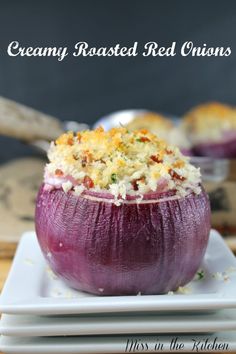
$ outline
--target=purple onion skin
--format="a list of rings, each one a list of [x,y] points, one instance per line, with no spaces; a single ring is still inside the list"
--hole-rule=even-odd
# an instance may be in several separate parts
[[[36,209],[36,233],[43,253],[53,271],[71,287],[94,294],[105,295],[161,294],[176,290],[179,286],[183,286],[193,278],[201,263],[207,246],[210,228],[210,209],[208,197],[203,189],[199,195],[191,194],[186,197],[175,200],[138,204],[135,200],[131,203],[118,206],[105,200],[94,201],[59,190],[45,191],[42,184],[38,194]],[[100,198],[103,194],[97,194]]]
[[[193,149],[194,155],[199,156],[204,156],[216,158],[236,158],[236,139],[231,139],[233,140],[223,142],[215,143],[205,143],[199,144],[193,147]]]
[[[186,156],[193,156],[194,155],[192,149],[190,148],[180,148],[181,153]]]

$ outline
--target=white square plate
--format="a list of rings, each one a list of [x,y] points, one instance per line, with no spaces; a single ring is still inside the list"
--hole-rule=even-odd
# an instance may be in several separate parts
[[[227,308],[236,308],[236,259],[221,237],[216,231],[212,230],[210,235],[210,239],[204,259],[201,266],[205,275],[203,279],[199,280],[195,280],[189,283],[184,294],[164,295],[126,296],[111,297],[111,296],[100,297],[81,292],[76,291],[69,288],[52,274],[48,268],[39,247],[35,234],[32,232],[27,233],[23,236],[17,251],[11,270],[0,298],[0,312],[11,314],[32,314],[36,315],[69,314],[106,313],[164,311],[206,311]]]
[[[229,331],[236,330],[236,310],[221,310],[215,313],[205,314],[175,314],[171,315],[155,314],[130,315],[130,314],[117,315],[111,314],[105,315],[101,315],[52,316],[13,315],[3,314],[0,323],[0,334],[7,336],[29,337],[30,336],[75,336],[98,335],[136,334],[185,333],[212,333],[220,331]]]
[[[108,336],[70,337],[36,337],[26,338],[0,337],[0,350],[7,354],[80,354],[115,354],[128,352],[133,353],[155,353],[160,352],[164,353],[177,352],[183,352],[188,353],[193,352],[197,352],[196,345],[198,348],[198,352],[231,352],[236,350],[236,339],[235,332],[217,332],[219,333],[204,335],[164,335],[152,336],[148,335],[142,336]],[[170,351],[170,344],[176,337],[178,344],[182,343],[185,347],[181,349],[176,347]],[[204,345],[214,345],[215,350],[204,350]],[[194,351],[194,341],[196,342]]]

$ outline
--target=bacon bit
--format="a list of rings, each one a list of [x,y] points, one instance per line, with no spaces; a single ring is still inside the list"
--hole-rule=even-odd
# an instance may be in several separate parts
[[[85,176],[83,180],[83,185],[88,189],[92,188],[94,187],[94,183],[92,179],[88,176]]]
[[[82,167],[86,167],[87,164],[93,161],[93,157],[92,154],[87,151],[84,152],[84,157],[83,155],[81,163]]]
[[[136,183],[140,181],[143,182],[146,180],[144,179],[146,178],[142,177],[138,179],[134,179],[131,183],[133,187],[134,190],[137,191],[139,187],[138,183]]]
[[[61,169],[56,169],[55,171],[55,175],[58,176],[63,176],[64,173],[63,172]]]
[[[73,154],[73,158],[74,160],[78,160],[79,158],[77,155]]]
[[[141,142],[150,142],[150,139],[146,137],[140,137],[139,140]]]
[[[150,158],[151,160],[157,163],[161,163],[164,161],[158,157],[160,156],[151,155]]]
[[[65,133],[60,136],[56,141],[56,145],[73,145],[74,143],[74,136],[73,132],[67,132],[69,133]]]
[[[176,172],[174,170],[170,169],[169,171],[169,175],[170,174],[172,178],[177,179],[181,181],[187,180],[186,179],[186,178],[182,176],[181,176]]]
[[[67,143],[67,144],[72,146],[74,143],[74,142],[73,138],[68,138]]]
[[[82,167],[86,167],[87,163],[87,156],[84,156],[82,159],[81,163]]]
[[[166,149],[165,151],[167,155],[169,155],[173,154],[173,151],[169,150]]]
[[[95,162],[100,162],[104,164],[106,164],[106,162],[102,159],[96,159]]]
[[[82,136],[80,132],[77,132],[77,137],[79,144],[81,141]]]
[[[145,135],[148,134],[148,130],[146,129],[141,129],[140,132]]]
[[[139,180],[133,180],[131,183],[133,187],[133,188],[136,192],[138,190],[138,186],[137,181]]]

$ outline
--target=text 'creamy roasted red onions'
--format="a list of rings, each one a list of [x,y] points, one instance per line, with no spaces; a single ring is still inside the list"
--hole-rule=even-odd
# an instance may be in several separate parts
[[[77,289],[100,295],[157,294],[173,291],[189,282],[194,276],[199,267],[205,252],[208,240],[210,228],[210,210],[208,198],[204,190],[197,195],[192,192],[184,197],[177,196],[172,192],[146,194],[141,202],[131,198],[118,206],[112,202],[113,196],[106,193],[85,192],[79,196],[75,195],[71,192],[66,193],[61,189],[48,190],[42,185],[38,195],[36,209],[36,232],[42,250],[52,270],[70,286]]]

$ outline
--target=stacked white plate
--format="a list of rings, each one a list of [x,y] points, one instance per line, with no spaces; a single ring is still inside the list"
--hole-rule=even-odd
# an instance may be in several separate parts
[[[199,272],[196,278],[178,292],[165,295],[104,297],[95,296],[73,290],[65,286],[51,271],[46,264],[38,245],[35,234],[31,232],[24,234],[19,246],[8,278],[0,298],[0,311],[3,315],[0,324],[0,351],[7,353],[22,353],[26,354],[47,353],[86,353],[163,352],[187,352],[194,351],[202,352],[214,348],[214,351],[236,351],[236,259],[217,232],[212,229],[207,250]]]

